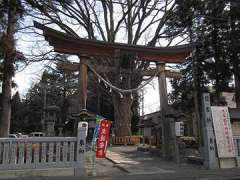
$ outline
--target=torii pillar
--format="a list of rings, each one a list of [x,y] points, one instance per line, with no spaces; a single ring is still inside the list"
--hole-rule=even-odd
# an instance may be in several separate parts
[[[159,90],[160,103],[160,107],[162,126],[162,149],[163,157],[168,159],[171,155],[171,132],[170,123],[165,117],[166,112],[168,107],[168,102],[167,87],[165,65],[165,63],[157,63],[157,68],[159,72],[158,76]]]
[[[82,55],[84,54],[80,55],[79,54],[80,62],[78,68],[79,66],[79,90],[78,95],[79,93],[78,106],[78,113],[76,116],[77,118],[74,124],[74,134],[78,133],[76,132],[78,124],[81,121],[85,121],[84,119],[87,115],[88,117],[87,108],[87,94],[88,76],[88,68],[86,64],[86,63],[89,58],[87,55]]]
[[[85,55],[78,56],[80,57],[79,76],[79,99],[80,97],[79,102],[79,112],[86,111],[87,109],[86,105],[87,103],[87,91],[88,75],[88,68],[86,64],[87,61],[89,57]]]

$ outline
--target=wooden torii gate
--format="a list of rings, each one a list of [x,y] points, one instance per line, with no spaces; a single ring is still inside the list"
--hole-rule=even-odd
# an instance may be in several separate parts
[[[80,84],[79,89],[80,90],[79,111],[86,110],[87,92],[87,81],[88,77],[87,72],[88,68],[86,64],[90,57],[94,57],[98,56],[103,57],[115,57],[116,52],[128,52],[136,54],[140,60],[155,62],[157,63],[157,68],[159,71],[158,77],[159,81],[160,105],[160,110],[164,115],[164,112],[168,106],[166,77],[175,77],[180,75],[165,69],[165,63],[172,63],[176,64],[183,63],[186,57],[190,55],[194,47],[193,45],[183,45],[168,47],[152,47],[137,45],[131,45],[119,43],[112,43],[94,40],[90,40],[71,36],[65,33],[54,30],[39,23],[33,22],[35,27],[42,30],[46,40],[48,41],[50,45],[54,47],[55,52],[77,55],[80,57],[80,63],[65,65],[61,66],[67,69],[74,71],[79,71],[79,80]],[[163,132],[163,149],[166,153],[168,152],[170,133],[169,127],[167,122],[164,122],[164,117],[162,116],[164,125]],[[153,70],[148,71],[142,71],[139,73],[143,76],[150,76],[154,74]],[[97,70],[100,71],[104,71],[104,67],[98,67]],[[165,126],[168,129],[164,130]]]

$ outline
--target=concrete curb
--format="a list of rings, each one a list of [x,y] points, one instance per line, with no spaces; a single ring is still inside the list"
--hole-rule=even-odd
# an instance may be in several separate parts
[[[50,169],[33,169],[15,170],[1,170],[0,173],[0,179],[20,178],[27,177],[48,177],[65,176],[63,177],[69,176],[73,176],[74,174],[74,168],[52,168]]]
[[[106,157],[106,159],[115,164],[115,168],[116,167],[123,171],[127,173],[130,173],[128,170],[123,167],[118,165],[119,163],[120,165],[120,163],[116,161],[109,157]]]
[[[117,165],[121,163],[119,162],[116,160],[115,160],[107,155],[106,158],[106,159],[115,164],[116,167],[123,171],[127,173],[130,173],[128,170],[123,167],[119,165]]]

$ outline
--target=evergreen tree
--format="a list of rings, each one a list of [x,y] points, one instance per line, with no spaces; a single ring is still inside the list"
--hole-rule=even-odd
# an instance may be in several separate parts
[[[231,0],[229,1],[230,11],[229,18],[230,30],[229,37],[230,41],[228,49],[227,49],[229,53],[228,52],[232,71],[234,76],[235,90],[235,96],[237,107],[240,107],[240,22],[239,24],[240,18],[240,12],[239,10],[240,6],[240,2],[236,0]]]
[[[228,53],[230,45],[229,32],[230,32],[228,20],[229,15],[228,6],[228,0],[216,0],[212,1],[178,1],[178,7],[175,15],[179,14],[178,18],[179,18],[178,24],[169,24],[178,29],[187,27],[188,36],[190,42],[196,42],[196,50],[194,55],[184,67],[187,70],[183,70],[184,75],[184,79],[180,80],[173,80],[172,82],[174,89],[171,98],[179,103],[184,99],[183,103],[186,103],[186,99],[182,95],[186,94],[186,89],[188,92],[188,86],[196,87],[195,88],[198,93],[198,99],[200,102],[200,95],[210,83],[213,87],[214,104],[220,104],[221,102],[220,92],[230,90],[229,83],[232,79],[231,65],[228,57]],[[191,98],[188,103],[192,104]],[[179,94],[181,98],[179,100]],[[194,80],[195,83],[191,82]],[[188,70],[192,69],[192,71]]]
[[[4,137],[8,136],[10,128],[11,110],[11,94],[12,82],[12,78],[14,75],[14,64],[19,57],[20,57],[18,52],[17,51],[16,52],[14,35],[15,35],[18,24],[18,21],[21,17],[23,13],[23,9],[22,2],[19,0],[4,0],[0,2],[0,36],[1,38],[0,42],[2,51],[1,56],[2,54],[3,64],[3,71],[2,92],[1,105],[2,109],[0,121],[0,137]]]

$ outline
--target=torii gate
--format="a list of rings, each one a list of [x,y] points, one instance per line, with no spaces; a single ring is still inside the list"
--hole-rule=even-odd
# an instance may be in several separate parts
[[[119,43],[112,43],[94,40],[90,40],[81,38],[77,38],[69,35],[65,33],[54,30],[39,23],[34,22],[34,26],[39,29],[43,30],[43,34],[50,45],[54,47],[55,52],[78,55],[81,60],[79,64],[64,65],[64,68],[69,69],[75,71],[80,71],[79,83],[80,97],[79,110],[86,110],[87,90],[87,81],[88,77],[87,72],[88,68],[85,62],[91,57],[101,56],[102,57],[114,57],[116,54],[116,52],[132,52],[136,54],[142,60],[156,62],[159,72],[158,76],[159,80],[160,106],[161,112],[164,112],[168,106],[167,93],[166,77],[176,77],[176,73],[169,71],[165,70],[165,63],[172,63],[176,64],[183,63],[186,57],[189,56],[194,47],[193,45],[182,45],[171,47],[152,47],[136,45],[131,45]],[[163,133],[164,138],[163,139],[164,151],[168,153],[169,134],[170,130],[164,130]],[[148,76],[154,73],[150,71],[143,71],[139,72],[144,76]],[[163,124],[166,123],[163,117]],[[98,69],[104,69],[103,67]]]

